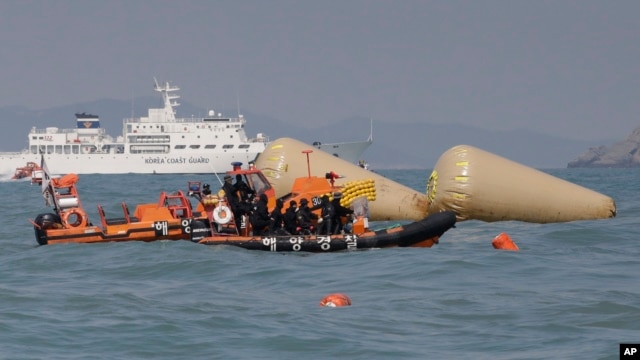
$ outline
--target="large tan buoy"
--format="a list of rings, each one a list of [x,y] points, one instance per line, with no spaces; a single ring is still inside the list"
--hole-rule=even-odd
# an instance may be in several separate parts
[[[474,219],[488,222],[508,220],[514,220],[537,223],[547,223],[610,218],[616,216],[616,204],[610,197],[535,169],[520,164],[499,156],[468,145],[458,145],[448,150],[440,157],[435,166],[427,185],[427,193],[429,200],[428,211],[431,213],[443,210],[455,210],[459,221]]]
[[[312,176],[324,177],[326,173],[333,171],[342,177],[336,180],[335,185],[344,185],[349,181],[373,179],[375,184],[376,200],[369,202],[370,221],[393,220],[422,220],[427,214],[427,199],[426,195],[415,190],[325,152],[297,140],[289,138],[281,138],[270,143],[265,151],[258,156],[255,166],[262,170],[274,188],[277,198],[290,192],[295,179],[299,177],[307,177],[310,170]],[[313,150],[309,155],[309,166],[307,162],[307,154],[303,153],[304,150]]]

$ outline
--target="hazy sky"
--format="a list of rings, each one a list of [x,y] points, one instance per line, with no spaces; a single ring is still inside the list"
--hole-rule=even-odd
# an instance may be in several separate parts
[[[18,105],[39,109],[107,98],[120,99],[157,95],[152,89],[153,77],[180,85],[182,99],[204,108],[236,108],[238,100],[242,110],[276,117],[289,122],[327,124],[353,116],[364,116],[387,122],[463,123],[491,129],[525,128],[579,139],[623,138],[640,124],[640,1],[536,1],[458,1],[356,0],[316,1],[308,0],[150,1],[146,0],[72,1],[49,1],[1,0],[0,5],[0,107]],[[11,119],[0,119],[4,125]]]

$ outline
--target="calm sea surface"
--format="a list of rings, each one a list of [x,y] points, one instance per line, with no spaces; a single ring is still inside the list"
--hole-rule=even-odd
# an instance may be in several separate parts
[[[618,215],[615,219],[552,224],[462,222],[443,236],[439,245],[429,249],[404,248],[323,254],[282,254],[194,244],[187,241],[38,246],[28,220],[47,210],[37,186],[8,180],[0,182],[2,225],[0,229],[0,359],[468,359],[618,359],[619,343],[640,343],[640,193],[638,189],[640,169],[552,169],[551,174],[611,196],[617,203]],[[217,183],[211,176],[82,175],[78,184],[84,205],[92,219],[97,219],[96,204],[102,203],[107,213],[118,214],[123,200],[130,204],[155,201],[160,191],[185,190],[188,179]],[[379,172],[422,193],[431,170]],[[354,305],[341,308],[319,308],[320,299],[333,292],[347,293]],[[490,240],[504,230],[522,249],[518,252],[494,251]]]

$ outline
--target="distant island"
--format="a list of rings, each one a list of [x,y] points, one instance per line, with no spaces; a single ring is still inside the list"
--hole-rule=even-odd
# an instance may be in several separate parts
[[[609,147],[603,146],[590,148],[587,152],[583,154],[576,159],[568,163],[568,168],[631,168],[640,167],[640,152],[638,151],[640,146],[640,127],[634,130],[626,139]]]

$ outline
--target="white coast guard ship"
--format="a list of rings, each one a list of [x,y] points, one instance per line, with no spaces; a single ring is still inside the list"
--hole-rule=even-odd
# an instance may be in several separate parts
[[[228,170],[229,164],[233,162],[249,163],[266,148],[269,138],[259,132],[254,138],[247,137],[244,127],[245,121],[243,116],[225,117],[212,111],[205,118],[176,118],[175,107],[179,105],[178,87],[172,86],[167,81],[161,86],[156,79],[154,89],[162,94],[164,107],[160,109],[149,109],[146,117],[123,119],[123,135],[113,138],[101,127],[98,116],[84,113],[76,115],[77,128],[63,129],[52,127],[42,129],[32,128],[28,135],[29,147],[21,152],[0,152],[0,174],[11,174],[31,161],[40,165],[42,153],[51,174],[121,174],[128,173],[151,174],[187,174],[222,173]],[[354,163],[370,143],[369,139],[363,142],[324,144],[319,148]]]

